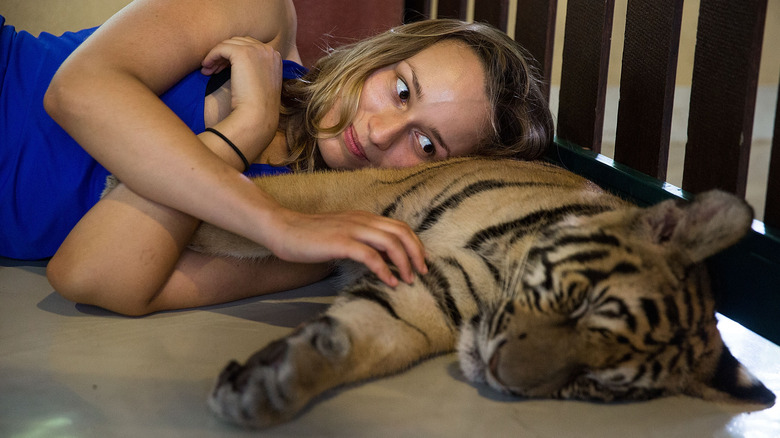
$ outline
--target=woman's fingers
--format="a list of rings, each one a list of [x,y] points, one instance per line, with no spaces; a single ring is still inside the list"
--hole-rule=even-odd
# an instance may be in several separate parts
[[[387,263],[377,250],[367,245],[345,245],[345,252],[343,257],[337,257],[344,259],[350,259],[363,264],[382,281],[392,287],[397,286],[399,282],[398,278],[394,275]],[[403,269],[399,267],[399,272],[404,280],[408,283],[412,281],[408,277],[409,273],[403,273]],[[395,266],[403,266],[404,262],[402,261]]]
[[[320,216],[317,221],[319,225],[318,231],[324,239],[332,241],[322,243],[324,251],[332,251],[333,258],[348,258],[364,264],[381,279],[392,287],[398,283],[390,270],[386,260],[390,261],[397,269],[402,279],[408,283],[413,281],[413,265],[419,272],[425,272],[424,249],[421,242],[408,226],[401,222],[367,213],[354,211]]]
[[[320,262],[337,259],[350,259],[363,264],[384,282],[391,286],[397,285],[397,280],[388,265],[388,261],[396,267],[401,278],[409,284],[414,280],[414,269],[421,273],[426,273],[425,256],[422,242],[405,223],[364,212],[347,212],[341,213],[314,215],[306,215],[295,213],[288,224],[292,224],[288,232],[279,232],[271,248],[279,258],[291,261],[308,262]]]
[[[377,224],[377,227],[356,228],[353,238],[357,243],[362,244],[355,247],[355,254],[347,254],[348,257],[363,263],[383,279],[393,275],[387,265],[387,259],[397,268],[401,279],[408,283],[413,281],[413,254],[419,250],[412,244],[405,244],[402,231],[397,233],[384,230],[387,226],[386,224]]]
[[[201,72],[205,75],[210,75],[218,72],[231,65],[231,59],[238,53],[237,50],[264,51],[271,53],[276,52],[272,47],[253,38],[249,37],[234,37],[222,42],[210,50],[202,62],[202,68]]]
[[[403,275],[404,281],[411,282],[413,277],[412,269],[422,273],[427,273],[427,268],[425,261],[425,255],[423,245],[419,238],[406,223],[392,219],[381,217],[381,220],[373,223],[375,227],[389,234],[387,238],[391,239],[392,244],[388,246],[383,246],[379,240],[372,245],[371,241],[366,241],[365,243],[384,253],[396,266]],[[371,215],[373,219],[380,217]]]

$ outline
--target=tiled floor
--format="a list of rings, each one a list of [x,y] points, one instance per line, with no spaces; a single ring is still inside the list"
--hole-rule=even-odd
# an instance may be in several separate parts
[[[159,314],[143,318],[122,318],[94,308],[77,306],[57,296],[45,279],[43,267],[5,266],[0,271],[0,437],[207,437],[254,436],[258,433],[223,424],[209,414],[204,401],[215,376],[229,358],[245,359],[251,352],[322,310],[332,298],[329,282],[279,295],[210,308]],[[780,405],[758,412],[743,412],[736,406],[718,405],[688,398],[672,398],[643,403],[604,405],[576,402],[516,400],[464,382],[452,354],[426,362],[400,375],[341,390],[321,399],[295,421],[266,432],[261,436],[406,437],[623,437],[780,437]],[[766,341],[727,319],[720,324],[731,350],[774,391],[780,395],[780,347]]]

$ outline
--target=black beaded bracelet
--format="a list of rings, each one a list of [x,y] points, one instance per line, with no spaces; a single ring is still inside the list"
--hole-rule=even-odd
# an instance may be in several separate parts
[[[211,132],[219,137],[232,148],[239,157],[243,163],[245,168],[245,172],[250,169],[250,164],[247,159],[238,147],[234,144],[224,135],[220,132],[213,128],[205,128],[205,131]]]

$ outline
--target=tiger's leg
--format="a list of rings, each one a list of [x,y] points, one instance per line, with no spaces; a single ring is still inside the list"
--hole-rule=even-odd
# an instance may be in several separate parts
[[[455,330],[444,318],[430,294],[405,284],[391,290],[378,282],[361,281],[344,292],[324,316],[305,323],[288,336],[273,342],[255,354],[243,366],[233,361],[222,372],[209,400],[210,407],[219,416],[229,421],[248,426],[267,427],[291,419],[315,397],[323,392],[344,384],[397,372],[431,355],[454,349]]]

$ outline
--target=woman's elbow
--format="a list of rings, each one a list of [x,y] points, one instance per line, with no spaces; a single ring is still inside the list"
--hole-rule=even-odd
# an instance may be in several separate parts
[[[85,88],[89,86],[84,81],[77,78],[72,78],[73,75],[62,69],[55,74],[51,81],[43,97],[43,106],[48,115],[61,125],[72,119],[78,118],[78,113],[85,111],[85,108],[87,92]]]
[[[87,271],[84,266],[80,266],[74,258],[58,253],[48,262],[46,269],[46,276],[53,289],[65,298],[71,301],[82,303],[89,303],[90,292],[93,288],[90,284],[94,282],[92,276]]]
[[[56,83],[52,80],[47,89],[44,95],[43,102],[43,106],[48,115],[54,118],[54,116],[61,106],[60,104],[61,96],[59,95]]]
[[[67,255],[57,253],[47,264],[46,275],[50,284],[57,293],[66,299],[75,303],[97,306],[127,316],[140,316],[148,314],[153,311],[149,306],[149,301],[143,291],[133,290],[131,285],[114,275],[110,271]]]

